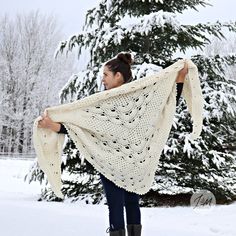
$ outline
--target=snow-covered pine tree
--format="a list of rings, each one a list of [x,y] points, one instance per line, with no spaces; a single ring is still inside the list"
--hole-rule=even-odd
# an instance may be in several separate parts
[[[191,142],[185,134],[192,130],[189,114],[187,111],[185,101],[182,99],[177,109],[175,120],[167,143],[165,147],[155,179],[155,185],[152,190],[161,194],[180,196],[185,193],[189,198],[194,191],[204,189],[210,190],[215,196],[218,203],[223,203],[235,200],[236,196],[236,169],[235,156],[232,147],[235,143],[236,131],[235,121],[236,107],[236,82],[231,78],[226,77],[225,74],[228,67],[236,62],[236,56],[219,56],[209,57],[202,55],[196,55],[191,58],[198,66],[200,74],[202,91],[205,100],[204,109],[204,115],[203,130],[200,139]]]
[[[90,51],[90,59],[85,70],[72,77],[61,91],[61,103],[75,100],[99,91],[101,77],[100,70],[103,63],[121,51],[129,51],[135,55],[135,62],[132,69],[134,79],[138,79],[168,66],[178,59],[177,53],[185,53],[187,49],[203,49],[205,45],[210,43],[208,36],[213,35],[221,39],[224,38],[223,29],[236,32],[236,22],[223,23],[219,22],[193,25],[181,25],[176,18],[176,14],[190,8],[195,9],[198,5],[206,6],[210,4],[205,0],[128,0],[102,0],[97,6],[87,12],[85,24],[82,32],[60,43],[58,52],[68,52],[78,48],[78,56],[81,56],[82,48]],[[196,55],[191,58],[198,66],[205,102],[204,125],[202,135],[197,141],[190,141],[185,134],[191,132],[191,121],[189,117],[185,102],[181,99],[169,138],[160,159],[160,164],[156,174],[155,182],[151,190],[141,198],[141,205],[149,206],[159,204],[157,197],[162,194],[173,196],[180,194],[191,194],[198,189],[209,189],[215,194],[217,199],[229,200],[235,196],[236,179],[235,170],[235,159],[226,144],[231,141],[230,137],[235,134],[235,109],[232,105],[235,101],[236,83],[224,76],[224,70],[227,64],[234,64],[236,60],[234,56],[222,57],[218,55],[211,57]],[[93,203],[100,201],[103,196],[100,184],[96,170],[88,169],[88,163],[81,165],[79,150],[75,150],[73,143],[69,140],[64,150],[66,156],[62,166],[63,172],[72,174],[73,180],[64,178],[63,192],[74,199],[85,197]],[[46,189],[42,197],[53,198],[50,190]]]

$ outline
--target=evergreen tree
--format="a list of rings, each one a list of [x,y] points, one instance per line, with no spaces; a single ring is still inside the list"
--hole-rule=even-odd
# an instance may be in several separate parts
[[[132,68],[134,80],[156,72],[180,59],[176,56],[178,52],[185,53],[187,49],[203,49],[211,41],[207,38],[212,35],[220,39],[224,38],[223,30],[236,31],[236,22],[223,23],[219,22],[193,25],[182,25],[176,19],[176,13],[180,13],[189,8],[196,9],[198,5],[206,6],[210,4],[205,0],[128,0],[102,0],[99,5],[87,12],[85,24],[81,33],[73,36],[66,41],[60,43],[58,53],[67,53],[75,48],[79,49],[78,58],[84,48],[90,51],[90,59],[85,70],[71,77],[61,93],[61,103],[73,101],[89,95],[98,92],[101,79],[101,67],[103,63],[116,55],[119,51],[128,51],[134,54],[135,63]],[[153,187],[149,192],[141,197],[141,205],[157,205],[157,197],[164,194],[175,196],[182,194],[190,195],[198,189],[207,189],[213,192],[218,200],[232,200],[236,195],[236,185],[235,158],[232,151],[228,145],[235,141],[236,126],[234,121],[236,111],[235,104],[236,100],[235,96],[236,86],[235,82],[225,76],[227,66],[234,65],[236,61],[235,55],[223,56],[217,55],[210,57],[197,54],[190,59],[198,66],[202,89],[205,101],[204,106],[204,121],[202,134],[198,140],[192,141],[188,139],[187,133],[191,132],[192,125],[185,101],[181,98],[176,114],[171,133],[161,156]],[[63,181],[63,192],[68,196],[76,200],[82,197],[94,203],[98,202],[103,198],[103,194],[97,171],[93,169],[87,161],[82,165],[79,150],[76,150],[71,140],[68,140],[65,149],[65,160],[62,164],[62,169],[64,173],[69,173],[73,176]],[[51,192],[46,188],[42,197],[53,198]],[[31,177],[43,179],[43,175],[36,174],[35,167]]]

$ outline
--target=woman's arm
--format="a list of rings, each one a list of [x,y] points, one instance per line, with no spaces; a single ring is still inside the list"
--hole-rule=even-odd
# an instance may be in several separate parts
[[[52,122],[49,127],[52,131],[59,132],[61,128],[61,124],[56,122]]]
[[[179,98],[180,98],[182,92],[183,86],[184,83],[180,82],[178,83],[177,84],[177,89],[176,102],[176,106],[177,106],[179,102]]]
[[[180,70],[176,79],[176,83],[181,83],[179,82],[183,83],[188,72],[188,65],[185,61],[184,67]]]
[[[48,115],[46,110],[42,116],[42,121],[41,119],[38,123],[38,127],[41,128],[46,128],[50,129],[55,132],[61,133],[65,133],[66,135],[67,131],[64,126],[60,123],[52,121],[50,117]]]
[[[181,95],[182,91],[185,78],[188,72],[188,65],[185,61],[184,67],[180,70],[176,79],[177,87],[176,105],[177,107],[179,100],[179,99]]]
[[[56,132],[58,133],[61,133],[68,134],[68,133],[64,125],[60,123],[60,130]]]

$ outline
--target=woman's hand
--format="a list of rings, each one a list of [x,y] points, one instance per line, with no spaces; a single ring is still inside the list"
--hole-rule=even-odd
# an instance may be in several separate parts
[[[52,130],[53,131],[58,132],[60,130],[61,126],[61,124],[56,122],[53,122],[49,116],[48,115],[47,111],[45,110],[43,115],[41,116],[42,118],[43,119],[38,122],[38,127],[41,128],[47,128]]]
[[[47,111],[45,110],[43,115],[41,116],[42,118],[43,119],[38,122],[38,127],[41,128],[50,128],[52,124],[53,121],[51,119],[48,115]]]
[[[188,65],[186,61],[185,60],[184,66],[179,72],[177,78],[176,79],[176,83],[182,82],[183,84],[184,82],[184,80],[188,72]]]

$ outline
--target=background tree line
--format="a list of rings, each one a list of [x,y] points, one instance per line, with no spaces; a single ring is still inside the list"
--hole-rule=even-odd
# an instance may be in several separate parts
[[[52,16],[41,15],[38,10],[27,14],[20,14],[13,18],[6,15],[0,18],[0,153],[6,154],[13,153],[34,153],[32,141],[32,127],[34,119],[48,106],[54,105],[59,103],[59,98],[58,93],[70,76],[74,70],[74,61],[72,56],[66,58],[65,56],[54,60],[54,54],[60,38],[64,36],[59,29],[56,18]]]

